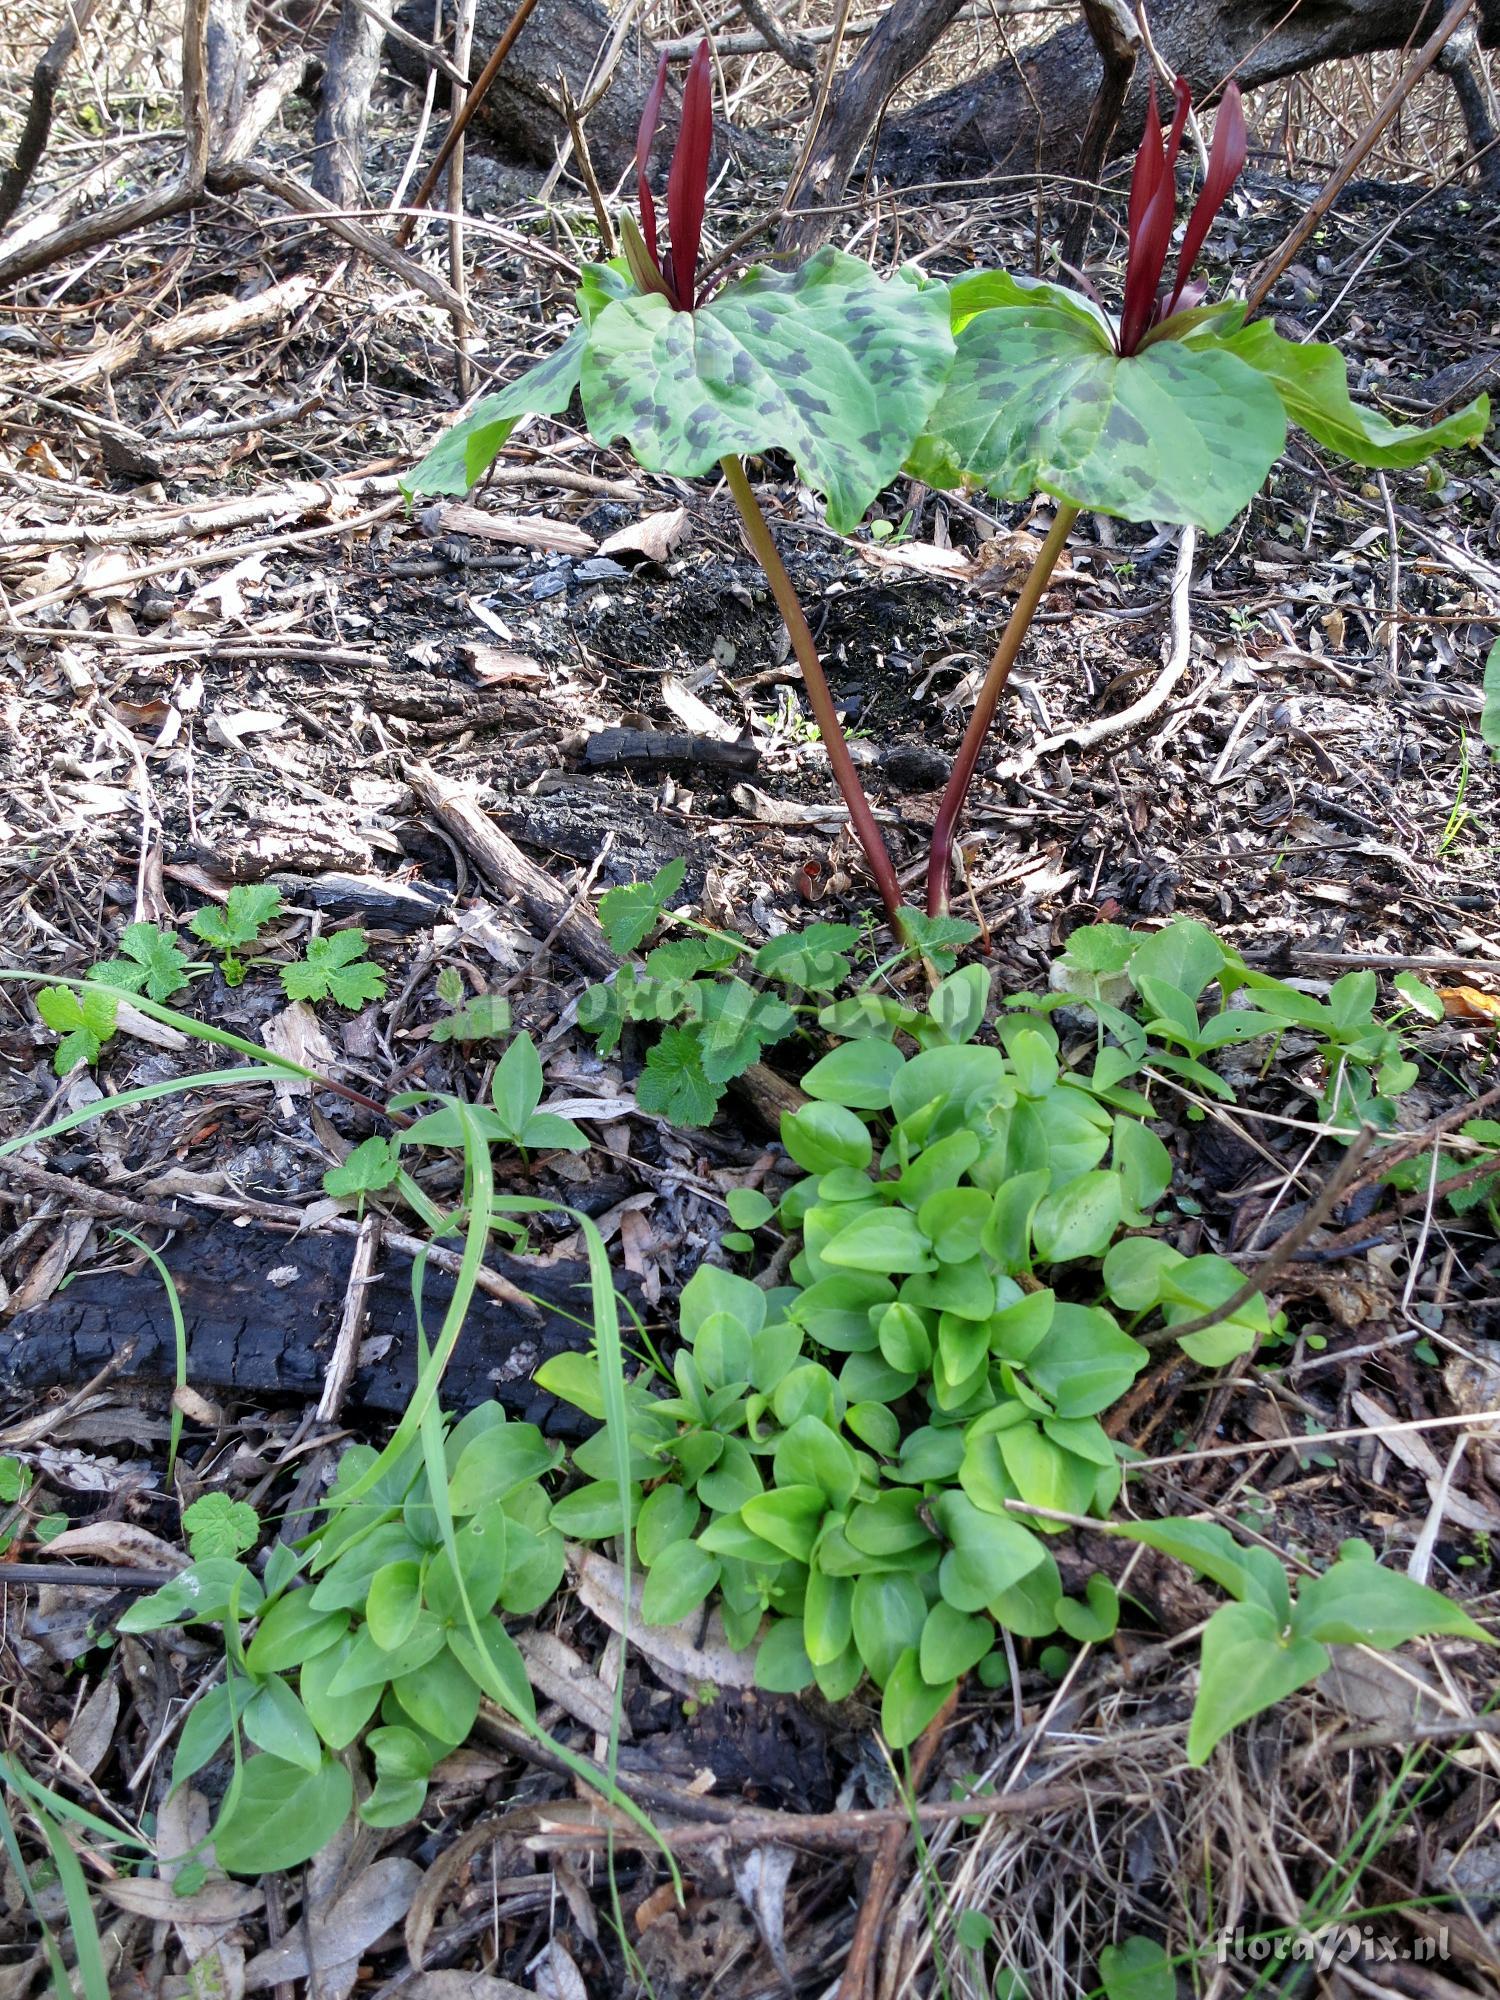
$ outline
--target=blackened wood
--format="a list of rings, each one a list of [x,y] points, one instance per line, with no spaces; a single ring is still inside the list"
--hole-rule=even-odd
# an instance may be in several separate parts
[[[671,764],[741,772],[759,768],[759,753],[753,743],[686,734],[612,727],[589,736],[584,746],[583,760],[586,767],[600,769],[632,764],[660,765]]]
[[[187,1331],[189,1385],[202,1393],[307,1404],[317,1402],[342,1311],[354,1243],[348,1236],[289,1235],[218,1218],[169,1244],[162,1254],[175,1282]],[[39,1309],[10,1319],[0,1351],[0,1391],[8,1400],[76,1386],[134,1338],[137,1350],[117,1379],[169,1385],[176,1369],[171,1315],[160,1279],[149,1269],[81,1275]],[[544,1303],[540,1320],[477,1293],[444,1381],[443,1407],[458,1412],[494,1397],[510,1411],[563,1436],[576,1434],[582,1419],[533,1384],[532,1372],[549,1355],[587,1346],[590,1309],[586,1267],[580,1262],[535,1269],[522,1260],[491,1253],[491,1266]],[[364,1342],[345,1410],[395,1416],[409,1401],[417,1369],[411,1258],[382,1249],[372,1285]],[[431,1338],[452,1295],[452,1279],[429,1269],[423,1287],[424,1322]]]

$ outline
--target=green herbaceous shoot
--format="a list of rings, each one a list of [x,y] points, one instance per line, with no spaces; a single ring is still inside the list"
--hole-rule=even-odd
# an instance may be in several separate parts
[[[1191,211],[1171,282],[1164,282],[1175,220],[1177,159],[1192,100],[1179,78],[1170,132],[1161,129],[1154,98],[1132,176],[1124,299],[1118,320],[1092,295],[999,270],[972,272],[946,284],[910,268],[882,278],[849,254],[828,247],[791,273],[756,265],[707,292],[699,283],[699,253],[708,181],[711,125],[706,43],[693,62],[667,194],[672,249],[662,252],[647,175],[662,89],[647,102],[636,154],[641,227],[622,219],[623,257],[586,268],[577,292],[578,322],[553,355],[477,405],[442,437],[405,483],[408,496],[467,492],[494,462],[521,416],[563,413],[578,394],[589,433],[602,445],[622,439],[644,470],[689,478],[720,469],[783,618],[849,816],[892,926],[908,937],[897,873],[854,766],[808,623],[744,468],[746,457],[781,451],[824,500],[829,526],[847,534],[897,474],[1015,502],[1043,493],[1056,503],[1054,519],[992,658],[934,824],[925,895],[929,916],[947,912],[954,833],[1007,679],[1080,511],[1220,532],[1250,503],[1283,450],[1292,423],[1335,456],[1372,468],[1415,466],[1438,449],[1476,442],[1488,426],[1487,397],[1426,428],[1394,423],[1351,402],[1344,360],[1333,346],[1288,341],[1233,299],[1207,304],[1193,267],[1247,156],[1238,86],[1224,90],[1205,182]]]
[[[1234,1101],[1214,1062],[1227,1049],[1297,1037],[1326,1081],[1317,1112],[1334,1129],[1388,1128],[1414,1072],[1404,1035],[1442,1009],[1431,989],[1403,976],[1398,1008],[1378,1014],[1373,976],[1347,974],[1321,999],[1252,969],[1201,925],[1181,918],[1148,935],[1099,924],[1073,934],[1049,992],[995,998],[986,968],[955,963],[973,927],[911,914],[917,941],[882,961],[859,926],[818,924],[758,946],[675,911],[681,867],[606,894],[600,915],[623,952],[670,934],[579,1009],[603,1041],[645,1027],[690,1041],[692,1092],[663,1114],[688,1123],[769,1042],[804,1037],[822,1053],[801,1068],[806,1105],[785,1117],[780,1137],[797,1175],[777,1197],[737,1190],[727,1251],[791,1239],[785,1282],[768,1287],[707,1263],[684,1286],[672,1360],[627,1372],[603,1245],[587,1219],[594,1348],[544,1363],[537,1381],[602,1426],[571,1454],[489,1404],[454,1422],[441,1414],[440,1388],[491,1235],[548,1202],[496,1196],[490,1153],[577,1150],[588,1142],[573,1121],[543,1109],[544,1068],[529,1034],[511,1038],[481,1105],[419,1092],[387,1107],[395,1129],[366,1139],[324,1177],[328,1193],[359,1205],[404,1202],[440,1235],[463,1231],[463,1270],[408,1411],[384,1451],[352,1445],[309,1531],[254,1558],[267,1527],[249,1505],[209,1492],[184,1513],[191,1567],[127,1613],[121,1629],[216,1628],[224,1671],[189,1713],[174,1752],[174,1786],[224,1752],[233,1770],[212,1830],[220,1865],[250,1876],[310,1859],[354,1809],[372,1827],[405,1825],[422,1811],[434,1768],[467,1737],[483,1697],[535,1730],[535,1705],[506,1618],[534,1615],[561,1585],[567,1541],[609,1540],[645,1573],[640,1615],[650,1625],[695,1618],[710,1602],[768,1692],[874,1693],[892,1746],[912,1744],[964,1679],[1002,1686],[1015,1644],[1107,1643],[1123,1611],[1110,1575],[1065,1581],[1054,1551],[1080,1522],[1109,1527],[1132,1461],[1104,1422],[1162,1345],[1215,1370],[1282,1341],[1286,1322],[1223,1256],[1180,1252],[1156,1233],[1171,1203],[1172,1157],[1153,1126],[1161,1088]],[[1233,1727],[1322,1673],[1337,1643],[1390,1647],[1426,1633],[1488,1638],[1463,1609],[1347,1543],[1331,1566],[1294,1587],[1279,1559],[1206,1522],[1165,1521],[1116,1529],[1189,1564],[1226,1595],[1207,1625],[1187,1751],[1199,1763]],[[436,1149],[465,1161],[461,1204],[447,1216],[423,1195],[406,1162]],[[945,972],[920,1007],[900,998],[890,976],[919,955]],[[243,1054],[253,1046],[142,996],[143,1012]],[[88,1107],[83,1117],[208,1079],[191,1077]],[[372,1782],[357,1802],[348,1756],[359,1747]],[[579,1776],[610,1793],[611,1770],[578,1763]],[[106,989],[75,981],[56,990],[88,1001]],[[310,1071],[273,1055],[259,1074]]]
[[[843,1700],[868,1678],[881,1692],[881,1729],[895,1746],[913,1742],[971,1670],[992,1686],[1008,1675],[1005,1639],[1108,1641],[1120,1612],[1112,1582],[1100,1573],[1070,1594],[1048,1545],[1084,1519],[1109,1519],[1129,1463],[1101,1423],[1163,1344],[1218,1370],[1283,1337],[1284,1322],[1221,1255],[1185,1255],[1152,1232],[1173,1175],[1146,1089],[1173,1084],[1234,1102],[1213,1056],[1243,1044],[1312,1039],[1327,1086],[1317,1112],[1335,1128],[1388,1127],[1417,1070],[1405,1055],[1399,1021],[1440,1016],[1438,996],[1406,975],[1397,1012],[1377,1020],[1373,974],[1349,973],[1322,1000],[1251,969],[1201,925],[1182,919],[1147,937],[1110,924],[1080,930],[1059,962],[1060,990],[992,1003],[990,974],[977,964],[949,973],[918,1010],[870,982],[848,995],[855,928],[819,924],[761,949],[804,988],[834,1047],[801,1075],[809,1104],[782,1119],[782,1145],[801,1172],[773,1214],[800,1248],[779,1288],[705,1264],[682,1291],[679,1348],[669,1375],[648,1369],[630,1385],[631,1481],[623,1496],[647,1578],[641,1607],[648,1622],[675,1623],[714,1598],[732,1645],[756,1644],[760,1685]],[[1234,1598],[1209,1624],[1188,1753],[1199,1762],[1233,1725],[1321,1673],[1344,1629],[1372,1645],[1439,1630],[1484,1636],[1462,1610],[1350,1552],[1292,1604],[1280,1559],[1250,1550],[1240,1565],[1199,1559],[1231,1536],[1167,1522],[1156,1545],[1198,1566]],[[689,1117],[725,1060],[724,1007],[686,1001],[704,977],[703,937],[689,934],[598,989],[578,1017],[611,1045],[626,1022],[687,1022],[660,1031]],[[599,1439],[573,1455],[587,1482],[558,1502],[552,1517],[573,1538],[616,1537],[623,1495]],[[637,945],[664,919],[676,878],[668,872],[608,896],[602,913]],[[538,1381],[592,1416],[602,1414],[603,1376],[593,1359],[569,1354],[544,1363]],[[1084,1010],[1098,1035],[1087,1065],[1066,1063],[1054,1016]],[[744,940],[711,939],[718,993],[751,990],[730,968]],[[745,1211],[753,1228],[772,1221],[769,1204]]]

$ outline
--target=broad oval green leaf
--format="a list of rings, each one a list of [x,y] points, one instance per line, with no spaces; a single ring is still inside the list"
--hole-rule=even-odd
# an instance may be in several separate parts
[[[280,1675],[270,1675],[245,1704],[243,1719],[245,1733],[258,1747],[310,1772],[316,1772],[324,1756],[316,1731],[302,1703]]]
[[[873,1273],[928,1271],[934,1262],[929,1241],[916,1219],[905,1209],[889,1207],[860,1212],[821,1248],[824,1262],[834,1267]]]
[[[823,1175],[838,1168],[863,1169],[869,1165],[874,1151],[870,1132],[856,1113],[841,1103],[813,1101],[781,1117],[781,1141],[791,1159],[809,1173]]]
[[[850,1612],[854,1641],[872,1679],[884,1688],[899,1658],[908,1649],[918,1647],[927,1613],[926,1599],[915,1577],[902,1573],[860,1575],[854,1582]]]
[[[331,1842],[354,1803],[351,1773],[340,1761],[328,1760],[311,1772],[264,1752],[246,1761],[230,1812],[220,1819],[214,1831],[214,1849],[219,1865],[231,1873],[253,1876],[288,1870],[315,1856]]]
[[[1462,1607],[1415,1579],[1370,1561],[1345,1559],[1301,1587],[1292,1619],[1292,1631],[1300,1637],[1330,1644],[1365,1644],[1386,1650],[1415,1637],[1439,1634],[1461,1635],[1494,1644],[1493,1638]]]
[[[955,1681],[950,1679],[934,1686],[924,1678],[917,1647],[908,1647],[897,1660],[887,1680],[882,1701],[881,1728],[887,1742],[894,1748],[903,1748],[916,1741],[954,1691]]]
[[[1060,1263],[1080,1258],[1102,1256],[1120,1224],[1123,1206],[1121,1176],[1113,1170],[1093,1170],[1080,1176],[1040,1202],[1033,1219],[1033,1239],[1038,1257],[1048,1263]]]
[[[449,1647],[420,1670],[400,1677],[392,1685],[392,1691],[403,1712],[422,1730],[442,1745],[455,1746],[468,1738],[478,1711],[479,1687]]]
[[[727,455],[781,449],[791,453],[803,477],[825,495],[831,526],[849,532],[900,467],[939,393],[953,352],[946,287],[878,278],[863,261],[826,247],[795,272],[783,274],[755,266],[693,313],[677,312],[659,295],[629,297],[610,304],[593,321],[582,358],[581,383],[590,431],[603,444],[623,434],[643,469],[683,476],[702,474]]]
[[[1025,1364],[1032,1384],[1053,1400],[1056,1415],[1069,1418],[1095,1415],[1125,1393],[1148,1359],[1148,1350],[1122,1331],[1107,1310],[1070,1303],[1058,1303],[1050,1330]]]
[[[1133,520],[1187,523],[1217,534],[1254,496],[1285,444],[1286,418],[1277,388],[1248,361],[1222,347],[1162,340],[1131,357],[1119,358],[1081,317],[1047,306],[999,306],[976,315],[961,331],[947,386],[910,461],[910,470],[934,485],[951,486],[973,481],[998,498],[1023,499],[1039,488],[1077,506]]]
[[[647,1624],[658,1626],[675,1625],[700,1607],[718,1582],[721,1568],[719,1560],[690,1540],[683,1540],[671,1546],[645,1579],[641,1603],[641,1615]]]
[[[801,1087],[809,1097],[857,1109],[883,1110],[891,1104],[891,1084],[907,1065],[904,1056],[890,1043],[868,1040],[843,1043],[809,1069],[801,1079]]]

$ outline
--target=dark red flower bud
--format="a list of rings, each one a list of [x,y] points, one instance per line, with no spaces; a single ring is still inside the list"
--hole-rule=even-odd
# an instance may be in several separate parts
[[[1218,111],[1206,178],[1188,221],[1176,271],[1174,287],[1164,312],[1169,315],[1183,303],[1192,269],[1213,223],[1245,163],[1247,155],[1247,136],[1239,85],[1231,82],[1226,88]]]
[[[696,301],[696,276],[709,177],[712,140],[712,82],[709,43],[705,37],[692,59],[683,95],[681,126],[669,173],[667,195],[671,243],[669,279],[681,310],[692,311]]]
[[[1133,176],[1130,205],[1130,231],[1122,315],[1116,349],[1123,356],[1134,354],[1154,318],[1161,279],[1169,249],[1175,212],[1175,166],[1192,97],[1184,78],[1175,82],[1176,108],[1170,133],[1163,152],[1158,118],[1153,101]]]
[[[638,200],[643,234],[652,260],[660,270],[656,214],[648,179],[651,154],[659,121],[668,73],[668,58],[664,52],[660,58],[656,76],[644,102],[636,140],[635,156]]]

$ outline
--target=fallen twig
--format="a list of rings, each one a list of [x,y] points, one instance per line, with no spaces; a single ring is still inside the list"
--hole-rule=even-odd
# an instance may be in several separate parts
[[[1154,1351],[1227,1320],[1259,1294],[1321,1226],[1343,1197],[1359,1184],[1356,1177],[1374,1139],[1373,1127],[1362,1127],[1314,1201],[1308,1207],[1298,1222],[1275,1241],[1261,1267],[1220,1305],[1190,1321],[1158,1329],[1146,1337],[1144,1344]]]
[[[879,1821],[879,1843],[835,2000],[865,2000],[887,1907],[894,1892],[903,1849],[915,1819],[922,1820],[924,1809],[915,1799],[957,1704],[956,1687],[920,1736],[911,1753],[906,1788],[911,1802],[899,1808],[869,1813],[833,1815],[834,1820],[844,1822],[847,1836],[849,1821]],[[995,1794],[993,1800],[998,1810],[1009,1811],[1035,1793]],[[955,1817],[951,1810],[938,1817]],[[946,1801],[950,1808],[961,1802]]]
[[[1082,750],[1131,731],[1156,716],[1165,706],[1189,665],[1191,647],[1190,592],[1197,537],[1197,530],[1186,526],[1181,534],[1170,594],[1170,645],[1167,659],[1150,689],[1129,707],[1044,738],[997,766],[993,774],[995,782],[1022,777],[1044,757],[1059,749]]]

